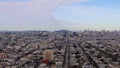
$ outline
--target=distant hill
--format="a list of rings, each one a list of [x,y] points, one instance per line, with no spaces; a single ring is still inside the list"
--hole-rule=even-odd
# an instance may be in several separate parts
[[[57,30],[59,31],[54,31],[57,32],[72,32],[68,30]]]

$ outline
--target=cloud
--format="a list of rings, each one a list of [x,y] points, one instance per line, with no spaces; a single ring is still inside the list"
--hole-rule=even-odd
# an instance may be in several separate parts
[[[80,2],[86,1],[88,0],[31,0],[27,2],[16,2],[18,1],[12,2],[0,2],[0,25],[3,27],[0,27],[0,29],[5,29],[5,30],[9,29],[14,30],[29,29],[27,30],[32,29],[49,29],[51,30],[57,28],[55,29],[63,28],[65,27],[63,22],[61,21],[56,20],[53,15],[52,12],[52,11],[58,7],[69,4]]]
[[[70,24],[72,24],[72,26],[73,26],[77,29],[85,29],[100,30],[104,29],[109,30],[119,30],[120,23],[118,22],[120,22],[119,17],[120,19],[120,15],[119,12],[120,14],[120,9],[118,8],[109,8],[98,6],[88,6],[72,5],[66,5],[68,6],[63,6],[58,8],[54,11],[54,15],[57,19],[62,20],[70,21],[71,22],[75,22]],[[74,11],[71,11],[72,10]]]

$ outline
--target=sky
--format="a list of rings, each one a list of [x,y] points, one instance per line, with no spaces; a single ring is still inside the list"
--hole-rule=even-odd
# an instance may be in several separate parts
[[[120,0],[0,0],[0,30],[59,30],[63,29],[74,30],[82,30],[86,29],[95,30],[104,30],[102,29],[109,30],[120,30],[119,28],[120,24],[119,21],[120,23]]]

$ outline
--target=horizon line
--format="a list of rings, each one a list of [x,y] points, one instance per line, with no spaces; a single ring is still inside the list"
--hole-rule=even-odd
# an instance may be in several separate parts
[[[108,30],[104,29],[100,30],[86,29],[77,30],[65,29],[58,29],[56,30],[0,30],[0,32],[16,32],[29,31],[52,31],[52,32],[56,31],[60,31],[64,30],[67,31],[120,31],[120,30],[115,29],[117,30]]]

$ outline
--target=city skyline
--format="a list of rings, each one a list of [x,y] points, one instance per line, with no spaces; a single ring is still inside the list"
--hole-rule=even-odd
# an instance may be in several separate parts
[[[1,24],[0,30],[59,30],[63,29],[74,30],[82,30],[86,29],[95,30],[104,30],[102,29],[109,30],[119,30],[120,22],[119,18],[120,16],[119,11],[120,13],[120,4],[119,6],[120,1],[118,0],[115,1],[111,0],[73,0],[66,1],[66,0],[45,0],[25,0],[27,1],[21,0],[0,0],[0,26]]]

